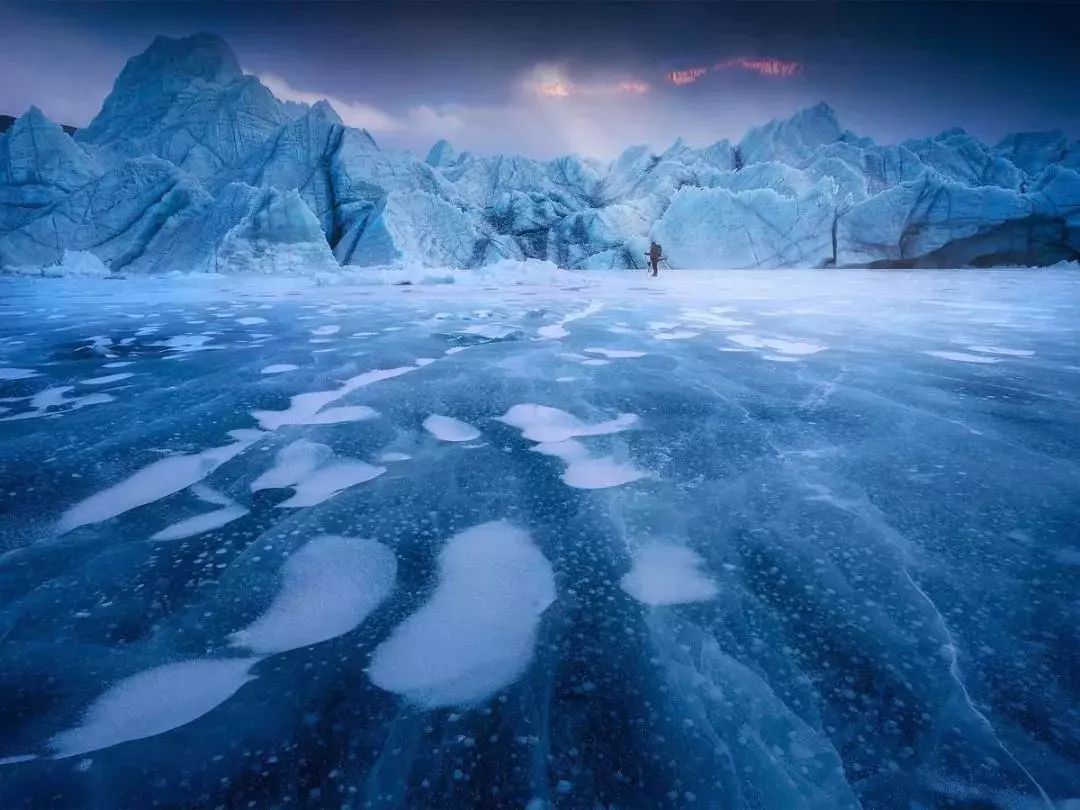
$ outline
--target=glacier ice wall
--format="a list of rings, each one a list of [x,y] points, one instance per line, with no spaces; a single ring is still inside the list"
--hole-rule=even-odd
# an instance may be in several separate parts
[[[990,147],[958,128],[896,145],[880,145],[843,129],[831,107],[822,103],[752,129],[736,145],[725,140],[700,149],[679,140],[661,154],[636,145],[608,164],[571,155],[545,161],[520,156],[459,153],[445,140],[434,145],[425,159],[379,146],[368,132],[347,126],[326,101],[311,106],[278,100],[255,76],[245,75],[227,43],[213,34],[182,38],[160,37],[125,65],[96,119],[72,137],[33,107],[0,137],[0,268],[61,265],[65,250],[91,252],[115,272],[321,272],[339,265],[473,268],[505,260],[542,259],[573,269],[642,268],[649,239],[661,241],[674,268],[750,268],[861,266],[901,267],[1035,265],[1080,258],[1080,143],[1059,132],[1019,132]]]

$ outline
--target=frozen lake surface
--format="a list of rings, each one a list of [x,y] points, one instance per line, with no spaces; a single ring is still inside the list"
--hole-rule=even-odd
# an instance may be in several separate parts
[[[536,285],[318,286],[307,280],[0,280],[0,805],[10,807],[638,807],[769,808],[1048,807],[1080,800],[1080,607],[1080,274],[1071,271],[767,272],[574,277]]]

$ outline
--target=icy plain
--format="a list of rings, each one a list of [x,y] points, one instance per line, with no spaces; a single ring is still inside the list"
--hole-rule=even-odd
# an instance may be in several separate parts
[[[1080,549],[1080,272],[1078,271],[801,271],[566,275],[562,281],[520,284],[486,277],[451,285],[321,285],[309,279],[0,279],[0,804],[6,807],[706,807],[710,808],[1065,807],[1080,796],[1077,566]]]

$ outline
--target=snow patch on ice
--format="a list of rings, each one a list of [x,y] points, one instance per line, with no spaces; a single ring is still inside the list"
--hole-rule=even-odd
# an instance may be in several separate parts
[[[990,346],[967,346],[969,351],[985,354],[997,355],[1011,357],[1027,357],[1034,356],[1035,352],[1031,350],[1024,350],[1005,348]]]
[[[583,444],[573,439],[558,442],[540,443],[533,448],[534,451],[561,459],[567,466],[561,478],[568,486],[579,489],[602,489],[624,485],[645,477],[645,473],[626,463],[617,461],[613,456],[591,457]]]
[[[967,363],[982,364],[992,364],[1000,362],[997,358],[980,355],[954,351],[942,351],[932,350],[922,352],[924,354],[941,359]]]
[[[496,420],[521,430],[523,438],[536,442],[559,442],[576,437],[603,435],[620,432],[630,428],[638,422],[638,415],[625,413],[619,414],[613,419],[593,424],[586,424],[572,414],[557,408],[531,403],[513,405],[508,411]]]
[[[293,364],[283,363],[268,365],[261,369],[260,373],[263,375],[271,375],[283,373],[296,370],[299,367]]]
[[[123,372],[115,374],[85,379],[80,381],[80,384],[87,385],[104,385],[125,380],[135,375],[131,372]]]
[[[639,601],[647,605],[656,606],[704,601],[713,598],[717,592],[717,585],[699,570],[704,561],[693,551],[685,547],[658,543],[647,545],[635,551],[632,569],[619,581],[622,589]]]
[[[180,354],[184,354],[221,348],[214,346],[205,345],[213,340],[213,336],[205,334],[186,334],[172,337],[162,342],[152,344]]]
[[[311,474],[319,466],[328,462],[334,455],[332,449],[326,445],[301,439],[289,444],[277,453],[275,465],[269,470],[263,473],[250,484],[250,491],[256,491],[272,488],[283,488],[291,486]]]
[[[525,531],[503,520],[477,525],[450,538],[439,556],[439,581],[429,601],[394,630],[391,636],[376,649],[368,674],[378,687],[400,694],[414,704],[427,709],[443,706],[476,704],[517,680],[526,670],[532,658],[537,628],[542,614],[556,597],[553,568]]]
[[[152,463],[117,484],[87,498],[65,511],[58,524],[58,531],[62,534],[84,525],[102,522],[135,508],[160,500],[202,480],[223,464],[241,453],[266,434],[257,430],[233,430],[228,435],[236,441],[228,445],[208,449],[197,453],[168,456]]]
[[[815,354],[827,350],[826,346],[809,342],[778,339],[770,339],[762,338],[751,334],[739,333],[726,336],[728,340],[742,347],[752,349],[767,349],[782,355],[802,356]]]
[[[104,404],[115,401],[115,397],[106,393],[95,393],[80,397],[65,398],[65,394],[69,391],[74,390],[74,386],[60,386],[46,389],[30,397],[29,406],[31,410],[0,418],[0,421],[14,421],[40,417],[57,413],[69,413],[91,405]],[[55,410],[62,408],[62,411]]]
[[[205,533],[219,528],[248,514],[249,509],[236,505],[231,505],[221,509],[201,514],[176,522],[152,535],[150,539],[161,541],[182,539]]]
[[[656,339],[669,341],[674,340],[683,340],[698,337],[700,333],[687,330],[677,329],[653,332],[652,336]]]
[[[294,486],[295,495],[277,505],[280,508],[292,508],[313,506],[328,500],[348,488],[371,480],[385,473],[385,467],[371,465],[359,460],[345,460],[332,463],[315,471],[309,478],[297,482]]]
[[[204,659],[161,665],[121,680],[106,691],[89,707],[78,726],[58,733],[48,743],[56,758],[66,758],[110,747],[125,742],[155,736],[185,725],[208,713],[233,695],[246,683],[255,678],[249,671],[260,658],[234,658],[230,659]]]
[[[397,559],[389,548],[373,540],[327,535],[313,539],[287,558],[282,571],[281,589],[263,614],[247,627],[234,633],[229,637],[232,644],[262,655],[275,654],[321,642],[347,633],[355,628],[389,596],[396,581]]]
[[[471,441],[481,436],[480,431],[470,424],[445,415],[431,414],[424,420],[423,427],[439,440],[451,442],[462,442]]]
[[[587,348],[582,351],[589,354],[598,354],[610,359],[620,359],[639,358],[645,356],[647,352],[629,350],[625,350],[601,348]]]
[[[413,365],[394,368],[372,370],[348,379],[339,387],[333,390],[310,392],[291,397],[289,407],[279,411],[255,411],[251,414],[265,430],[275,430],[286,425],[327,424],[326,417],[319,419],[320,411],[339,399],[354,391],[380,381],[396,377],[417,370],[420,366]],[[352,421],[358,418],[372,418],[377,414],[372,410],[368,416],[359,416],[362,412],[354,409],[342,414],[339,409],[337,416],[348,416],[348,418],[331,419],[330,421]]]
[[[7,367],[5,368],[0,368],[0,381],[18,380],[38,376],[38,372],[30,369],[17,368],[13,367]]]
[[[336,460],[333,451],[328,446],[302,439],[289,444],[278,453],[274,467],[261,475],[250,485],[252,491],[273,488],[294,487],[294,495],[276,506],[283,508],[305,507],[316,505],[333,497],[345,489],[373,479],[385,473],[386,468],[353,459]]]
[[[538,337],[549,339],[556,339],[568,336],[569,332],[565,327],[566,324],[582,319],[603,310],[603,304],[598,302],[592,302],[583,310],[568,314],[559,321],[555,323],[540,327],[537,331]]]

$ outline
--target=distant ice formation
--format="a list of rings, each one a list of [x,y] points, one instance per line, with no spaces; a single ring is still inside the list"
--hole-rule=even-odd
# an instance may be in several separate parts
[[[1080,143],[1057,131],[1016,133],[990,147],[959,129],[888,146],[842,129],[832,108],[822,103],[753,129],[738,142],[692,148],[680,140],[662,152],[634,145],[608,165],[575,155],[544,161],[518,156],[460,154],[441,140],[424,159],[378,146],[368,132],[346,126],[327,101],[310,106],[280,101],[254,76],[244,75],[228,44],[215,35],[197,34],[182,39],[160,37],[126,65],[96,118],[72,137],[33,107],[0,136],[0,267],[9,272],[51,275],[167,273],[331,274],[343,267],[475,268],[543,260],[570,269],[640,269],[650,240],[658,240],[675,268],[756,268],[854,266],[922,267],[1054,264],[1080,255]],[[542,337],[565,337],[565,321],[540,327]]]

